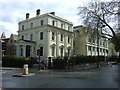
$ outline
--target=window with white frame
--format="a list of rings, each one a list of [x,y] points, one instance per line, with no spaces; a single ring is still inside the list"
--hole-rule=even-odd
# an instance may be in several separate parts
[[[24,40],[24,36],[22,34],[22,40]]]
[[[53,19],[52,24],[54,27],[55,25],[55,21]]]
[[[34,40],[33,39],[33,34],[30,34],[30,41]]]
[[[44,23],[44,21],[42,19],[40,22],[40,25],[43,25]]]
[[[68,30],[70,30],[70,26],[68,26]]]
[[[68,48],[68,56],[70,56],[70,48]]]
[[[22,30],[24,30],[24,25],[22,25]]]
[[[40,47],[40,56],[43,56],[43,47]]]
[[[63,48],[60,48],[60,55],[63,56]]]
[[[55,46],[51,47],[51,55],[54,56],[55,56],[55,47],[53,47]]]
[[[88,51],[91,51],[91,46],[88,46]]]
[[[56,33],[52,32],[52,39],[54,42],[55,38],[55,34]]]
[[[33,28],[33,23],[31,23],[31,28]]]
[[[68,35],[68,43],[70,43],[70,37]]]
[[[43,32],[40,32],[40,40],[43,40]]]
[[[61,42],[63,42],[63,34],[61,34]]]
[[[88,42],[90,43],[91,42],[91,38],[88,38]]]

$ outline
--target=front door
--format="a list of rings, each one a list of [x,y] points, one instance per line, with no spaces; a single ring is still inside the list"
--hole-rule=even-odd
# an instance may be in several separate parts
[[[30,46],[28,44],[26,47],[26,57],[30,57]]]

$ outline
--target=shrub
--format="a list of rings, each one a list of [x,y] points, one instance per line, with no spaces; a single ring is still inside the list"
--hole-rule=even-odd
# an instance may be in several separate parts
[[[67,57],[63,57],[60,56],[53,58],[53,68],[56,69],[65,69],[67,62]]]
[[[6,56],[2,57],[2,66],[5,67],[21,67],[22,68],[24,64],[28,64],[29,67],[32,67],[32,63],[30,59],[23,57],[9,56]]]

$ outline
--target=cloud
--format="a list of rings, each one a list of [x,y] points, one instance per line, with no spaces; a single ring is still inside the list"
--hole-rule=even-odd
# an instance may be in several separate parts
[[[78,19],[80,19],[78,15],[76,14],[78,13],[77,8],[78,6],[83,4],[87,1],[85,0],[8,0],[10,1],[6,0],[0,0],[0,12],[3,12],[1,13],[0,14],[0,33],[2,33],[4,31],[7,37],[9,37],[11,33],[17,34],[18,28],[18,22],[25,19],[25,15],[26,13],[30,13],[30,18],[36,16],[36,11],[37,9],[41,9],[41,14],[47,13],[53,11],[57,12],[56,13],[56,16],[58,16],[72,22],[76,25],[81,24],[81,20]]]

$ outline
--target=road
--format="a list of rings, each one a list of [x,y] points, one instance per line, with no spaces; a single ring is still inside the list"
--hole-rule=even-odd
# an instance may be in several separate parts
[[[85,71],[77,72],[38,72],[36,69],[34,76],[26,77],[13,77],[11,76],[16,73],[20,73],[23,71],[20,69],[14,70],[16,69],[6,70],[5,69],[2,71],[6,73],[2,74],[2,87],[5,88],[118,88],[118,66],[115,65],[111,67],[106,67],[101,69]],[[34,69],[33,71],[31,70],[30,72],[34,72]]]

